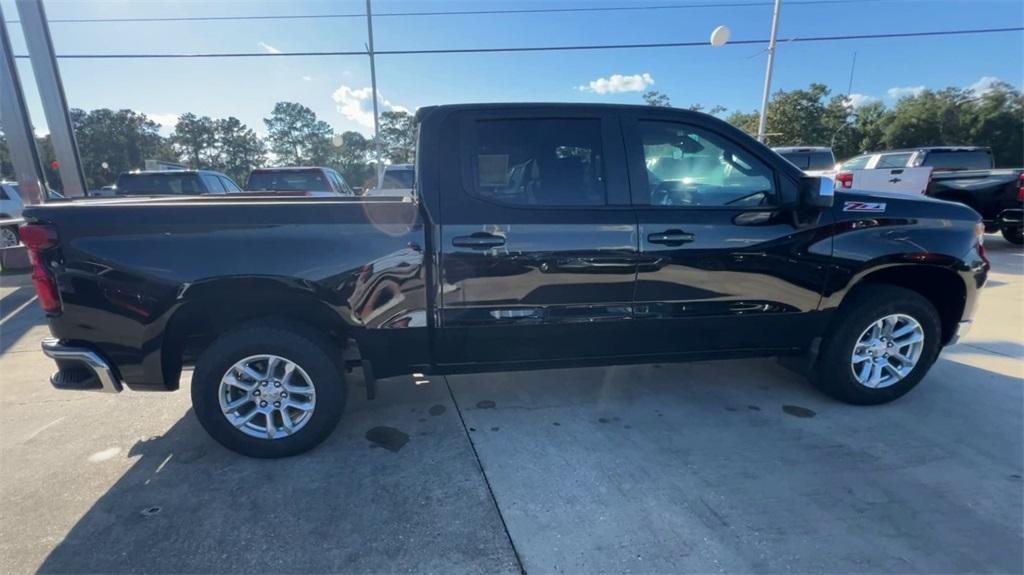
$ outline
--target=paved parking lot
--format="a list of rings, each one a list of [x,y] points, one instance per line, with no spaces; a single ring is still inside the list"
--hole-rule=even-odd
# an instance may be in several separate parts
[[[1001,572],[1024,572],[1024,252],[991,235],[987,238],[994,269],[971,336],[946,352],[918,389],[895,404],[869,408],[848,406],[827,399],[771,360],[714,362],[430,378],[424,385],[402,377],[381,383],[379,400],[367,403],[356,388],[343,423],[325,445],[305,456],[275,462],[249,459],[228,452],[208,438],[190,412],[187,393],[99,395],[55,392],[45,381],[53,366],[37,349],[47,331],[25,276],[3,276],[0,290],[0,572],[519,572]]]

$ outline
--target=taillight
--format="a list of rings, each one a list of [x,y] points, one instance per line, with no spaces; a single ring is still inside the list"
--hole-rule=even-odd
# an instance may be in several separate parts
[[[985,226],[983,222],[978,222],[975,227],[975,238],[978,254],[987,266],[991,263],[988,260],[984,244]]]
[[[50,226],[35,224],[26,224],[19,228],[20,241],[26,246],[32,267],[32,273],[31,278],[41,305],[45,312],[52,314],[60,312],[62,307],[55,279],[40,256],[41,252],[57,245],[57,234],[55,229]]]
[[[1018,180],[1018,190],[1017,197],[1018,201],[1024,202],[1024,173],[1020,173]]]
[[[840,184],[842,188],[847,189],[851,189],[853,186],[853,173],[849,172],[840,172],[835,176],[835,181]]]

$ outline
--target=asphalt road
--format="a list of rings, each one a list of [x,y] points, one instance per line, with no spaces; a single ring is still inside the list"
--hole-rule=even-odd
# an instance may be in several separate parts
[[[0,573],[53,572],[642,572],[1023,572],[1024,560],[1024,252],[988,235],[989,252],[995,266],[970,337],[945,353],[919,388],[893,405],[855,408],[829,400],[771,360],[715,362],[431,378],[418,386],[410,377],[381,382],[379,400],[367,403],[356,390],[343,423],[325,445],[306,455],[276,462],[247,459],[226,451],[206,436],[189,410],[187,393],[106,395],[54,392],[45,381],[53,366],[37,349],[47,331],[25,276],[0,276]]]

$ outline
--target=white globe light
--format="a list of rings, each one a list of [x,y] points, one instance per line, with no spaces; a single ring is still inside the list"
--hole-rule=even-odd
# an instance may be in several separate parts
[[[102,162],[101,167],[104,169],[109,169],[109,164],[106,162]]]
[[[711,34],[710,40],[711,46],[718,47],[725,45],[729,40],[731,35],[731,31],[729,27],[724,25],[716,27]]]

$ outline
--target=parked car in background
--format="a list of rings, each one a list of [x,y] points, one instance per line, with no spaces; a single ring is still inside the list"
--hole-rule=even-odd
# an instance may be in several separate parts
[[[369,196],[385,196],[412,197],[415,174],[415,169],[413,164],[392,164],[385,167],[382,179],[380,183],[372,188],[366,190],[364,195]]]
[[[24,203],[21,197],[18,183],[11,181],[0,181],[0,221],[7,220],[16,220],[22,217]],[[10,247],[18,245],[19,239],[17,228],[18,224],[11,223],[6,225],[0,225],[0,247]],[[55,191],[48,189],[48,200],[64,200],[64,196]]]
[[[819,146],[813,147],[774,147],[773,150],[809,175],[833,177],[836,170],[836,160],[831,147]]]
[[[42,348],[59,366],[50,383],[60,390],[177,390],[183,366],[195,366],[189,387],[196,416],[210,435],[232,450],[259,457],[282,457],[308,450],[330,435],[344,412],[348,370],[361,367],[367,393],[372,396],[377,379],[412,373],[439,374],[779,355],[801,356],[819,390],[853,404],[879,404],[894,400],[918,385],[941,351],[968,328],[988,271],[979,216],[967,207],[917,195],[835,190],[831,181],[807,175],[736,127],[709,115],[675,108],[581,104],[486,104],[419,108],[416,199],[340,197],[297,198],[210,196],[163,203],[124,198],[102,202],[29,207],[22,236],[35,261],[36,289],[53,337]]]
[[[272,168],[258,168],[251,171],[245,185],[245,191],[250,192],[305,192],[305,196],[355,196],[356,194],[340,173],[333,169],[325,167],[274,167]]]
[[[979,147],[934,147],[917,150],[910,162],[915,165],[932,166],[933,172],[926,194],[933,197],[961,203],[973,208],[982,216],[987,232],[999,231],[1006,240],[1018,245],[1024,245],[1024,169],[995,169],[993,155],[989,148]]]
[[[170,195],[174,196],[235,193],[242,191],[236,183],[223,173],[206,170],[163,170],[159,171],[137,171],[125,172],[119,175],[114,191],[116,196],[153,196]]]
[[[849,189],[924,194],[928,186],[932,171],[932,167],[908,167],[913,155],[910,151],[893,151],[864,154],[845,161],[838,166],[835,180],[837,189]]]

